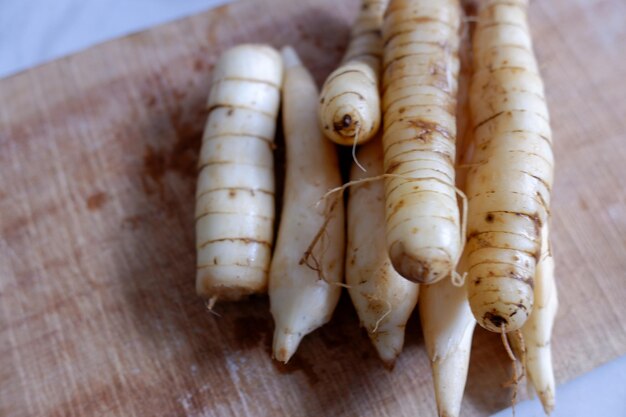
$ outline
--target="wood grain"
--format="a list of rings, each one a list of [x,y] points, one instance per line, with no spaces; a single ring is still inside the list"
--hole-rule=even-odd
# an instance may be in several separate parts
[[[358,10],[357,0],[243,1],[93,48],[0,81],[0,349],[0,415],[7,416],[402,416],[435,414],[430,372],[416,316],[409,322],[406,348],[392,372],[385,369],[359,327],[357,318],[345,295],[331,324],[307,337],[290,365],[277,365],[269,356],[272,323],[266,298],[218,306],[213,316],[194,294],[193,200],[195,171],[211,67],[222,50],[241,41],[268,42],[277,46],[293,43],[320,83],[336,64],[347,41],[348,26]],[[557,167],[553,214],[553,233],[561,307],[553,341],[557,379],[562,383],[626,352],[626,193],[623,179],[626,173],[626,93],[624,57],[626,4],[618,0],[577,1],[553,0],[532,2],[531,25],[545,80],[555,136]],[[508,377],[509,365],[497,338],[478,329],[475,336],[463,416],[483,416],[509,405],[510,393],[499,386]]]

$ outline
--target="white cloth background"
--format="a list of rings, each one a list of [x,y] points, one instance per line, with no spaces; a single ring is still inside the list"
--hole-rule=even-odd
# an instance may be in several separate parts
[[[82,49],[94,44],[205,10],[227,2],[229,0],[0,0],[0,77],[4,77],[13,73]]]
[[[84,49],[94,44],[192,14],[225,3],[230,0],[0,0],[0,78],[47,61]],[[557,391],[557,407],[552,417],[626,417],[626,356],[559,387]],[[543,415],[539,402],[535,400],[517,405],[515,414],[520,417],[538,417]],[[510,408],[497,414],[493,417],[507,417],[512,415]]]

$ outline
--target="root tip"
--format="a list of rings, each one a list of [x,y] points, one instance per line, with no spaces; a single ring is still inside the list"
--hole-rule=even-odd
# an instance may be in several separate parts
[[[274,359],[275,359],[286,364],[295,353],[303,337],[300,333],[291,333],[284,331],[279,331],[277,330],[274,336],[273,351]]]
[[[301,62],[295,50],[289,45],[282,47],[281,52],[283,62],[286,68],[296,67],[301,65]]]

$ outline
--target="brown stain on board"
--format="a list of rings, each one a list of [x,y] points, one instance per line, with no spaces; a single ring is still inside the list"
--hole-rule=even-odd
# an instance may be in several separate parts
[[[143,163],[142,182],[144,190],[147,194],[151,194],[155,191],[152,184],[156,184],[160,195],[164,197],[164,190],[162,181],[161,181],[166,171],[166,154],[161,150],[157,150],[150,145],[147,145],[144,154]]]
[[[185,91],[182,91],[175,88],[173,88],[170,93],[176,102],[180,102],[184,99],[186,95]]]
[[[169,115],[170,124],[174,132],[175,140],[173,145],[169,148],[158,148],[146,144],[143,160],[142,183],[146,194],[153,194],[158,191],[161,199],[165,200],[164,176],[170,171],[184,178],[195,179],[197,174],[197,161],[202,138],[202,125],[205,115],[204,111],[198,111],[194,116],[194,120],[189,121],[184,118],[181,110],[177,109]]]
[[[152,108],[156,105],[157,101],[157,98],[153,95],[149,95],[145,97],[145,104],[149,107],[147,108]]]
[[[170,153],[169,168],[183,177],[191,178],[195,178],[197,174],[197,160],[202,138],[202,122],[205,116],[204,110],[197,113],[196,121],[190,122],[185,122],[181,116],[180,112],[176,112],[171,115],[170,119],[176,135],[176,141]]]
[[[87,209],[91,211],[95,211],[101,209],[106,203],[109,199],[108,193],[103,192],[98,192],[86,198],[86,205]]]
[[[135,230],[138,229],[142,220],[141,216],[137,215],[132,215],[134,216],[129,216],[124,218],[122,221],[122,228],[125,229]]]
[[[199,72],[201,72],[204,68],[204,61],[200,58],[196,58],[193,63],[193,67],[194,71]]]
[[[33,207],[31,213],[26,213],[19,211],[12,211],[10,214],[16,217],[9,218],[7,213],[7,221],[0,223],[0,235],[4,238],[8,239],[16,233],[21,233],[22,229],[35,227],[35,224],[42,219],[47,219],[57,215],[61,208],[59,205],[52,203],[46,204],[42,203],[39,207]],[[3,217],[6,213],[2,213]]]
[[[585,199],[581,197],[579,197],[579,205],[581,209],[581,210],[586,211],[589,209],[589,206]]]

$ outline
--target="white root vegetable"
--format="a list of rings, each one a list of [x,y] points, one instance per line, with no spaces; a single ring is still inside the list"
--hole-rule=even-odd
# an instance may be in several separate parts
[[[287,362],[295,352],[302,337],[329,321],[339,299],[341,287],[337,285],[343,278],[344,236],[344,219],[343,200],[331,199],[316,205],[328,189],[339,186],[341,181],[336,150],[333,144],[325,139],[319,127],[316,115],[318,93],[313,78],[302,65],[294,50],[285,47],[282,52],[286,70],[283,92],[283,123],[286,147],[286,178],[282,213],[276,246],[271,265],[269,291],[271,310],[275,323],[273,354],[278,361]]]
[[[459,416],[461,404],[466,382],[473,334],[476,322],[469,307],[465,287],[456,287],[449,278],[422,288],[419,301],[420,315],[425,342],[428,354],[431,361],[438,415],[444,417],[455,417]],[[460,264],[459,273],[465,272]]]
[[[405,279],[394,270],[389,259],[385,242],[384,193],[382,181],[356,184],[351,190],[347,209],[348,235],[346,258],[346,278],[348,290],[362,325],[366,330],[380,357],[388,366],[392,366],[403,347],[406,324],[417,302],[420,286]],[[358,180],[381,175],[383,166],[382,145],[379,139],[375,139],[359,150],[358,159],[366,169],[367,174],[353,164],[350,180]]]
[[[473,43],[474,73],[470,89],[470,104],[474,133],[474,150],[467,175],[468,219],[468,296],[475,318],[482,327],[495,332],[510,332],[522,327],[533,308],[533,281],[541,247],[541,227],[547,222],[553,177],[553,164],[552,143],[547,106],[544,97],[543,84],[533,55],[529,30],[526,20],[527,0],[486,0],[479,11]]]
[[[398,176],[385,179],[386,219],[386,240],[391,261],[397,271],[407,279],[422,283],[433,283],[451,274],[462,250],[460,223],[455,187],[455,172],[454,168],[456,131],[455,120],[458,67],[458,53],[461,10],[457,0],[391,0],[383,22],[384,55],[383,96],[384,130],[383,141],[385,173]]]
[[[558,302],[557,291],[554,274],[554,262],[550,248],[548,226],[544,225],[542,233],[542,256],[536,270],[534,291],[535,303],[533,310],[527,321],[520,331],[524,340],[525,354],[520,356],[525,358],[525,367],[528,377],[539,397],[546,414],[550,414],[555,405],[555,381],[552,362],[551,347],[551,336],[554,322],[558,308]],[[520,352],[522,343],[510,332],[509,337]]]
[[[371,139],[379,129],[381,116],[379,90],[379,79],[382,44],[380,30],[382,19],[388,0],[363,0],[361,11],[352,30],[350,43],[341,65],[329,75],[321,90],[319,110],[320,123],[326,136],[338,144],[345,145],[361,144]]]
[[[196,196],[196,229],[197,263],[196,289],[199,295],[216,300],[235,300],[251,294],[266,292],[274,223],[274,205],[273,142],[282,81],[282,62],[277,51],[268,46],[247,44],[232,48],[221,56],[213,72],[213,79],[208,101],[209,115],[204,132]]]
[[[471,42],[474,24],[472,22],[476,17],[471,15],[473,7],[471,1],[462,1],[464,12],[466,13],[461,25],[461,31],[459,53],[460,68],[457,101],[457,165],[456,180],[457,184],[461,189],[465,189],[465,179],[467,171],[467,165],[470,159],[472,138],[472,130],[469,103],[469,87],[473,70],[472,59]]]
[[[444,279],[432,285],[424,286],[420,295],[420,315],[427,352],[431,361],[436,402],[439,416],[446,417],[459,416],[468,372],[472,338],[476,323],[468,303],[466,287],[456,287],[451,280]],[[471,74],[471,56],[466,52],[470,44],[469,32],[466,25],[462,33],[462,45],[460,53],[461,69],[459,80],[457,111],[457,148],[466,150],[458,158],[462,166],[467,162],[466,158],[471,157],[471,150],[464,146],[472,138],[467,134],[471,131],[469,127],[468,102],[467,98],[469,81]],[[466,169],[457,170],[456,181],[459,188],[464,189],[464,173]],[[462,275],[467,272],[463,256],[456,270]]]

